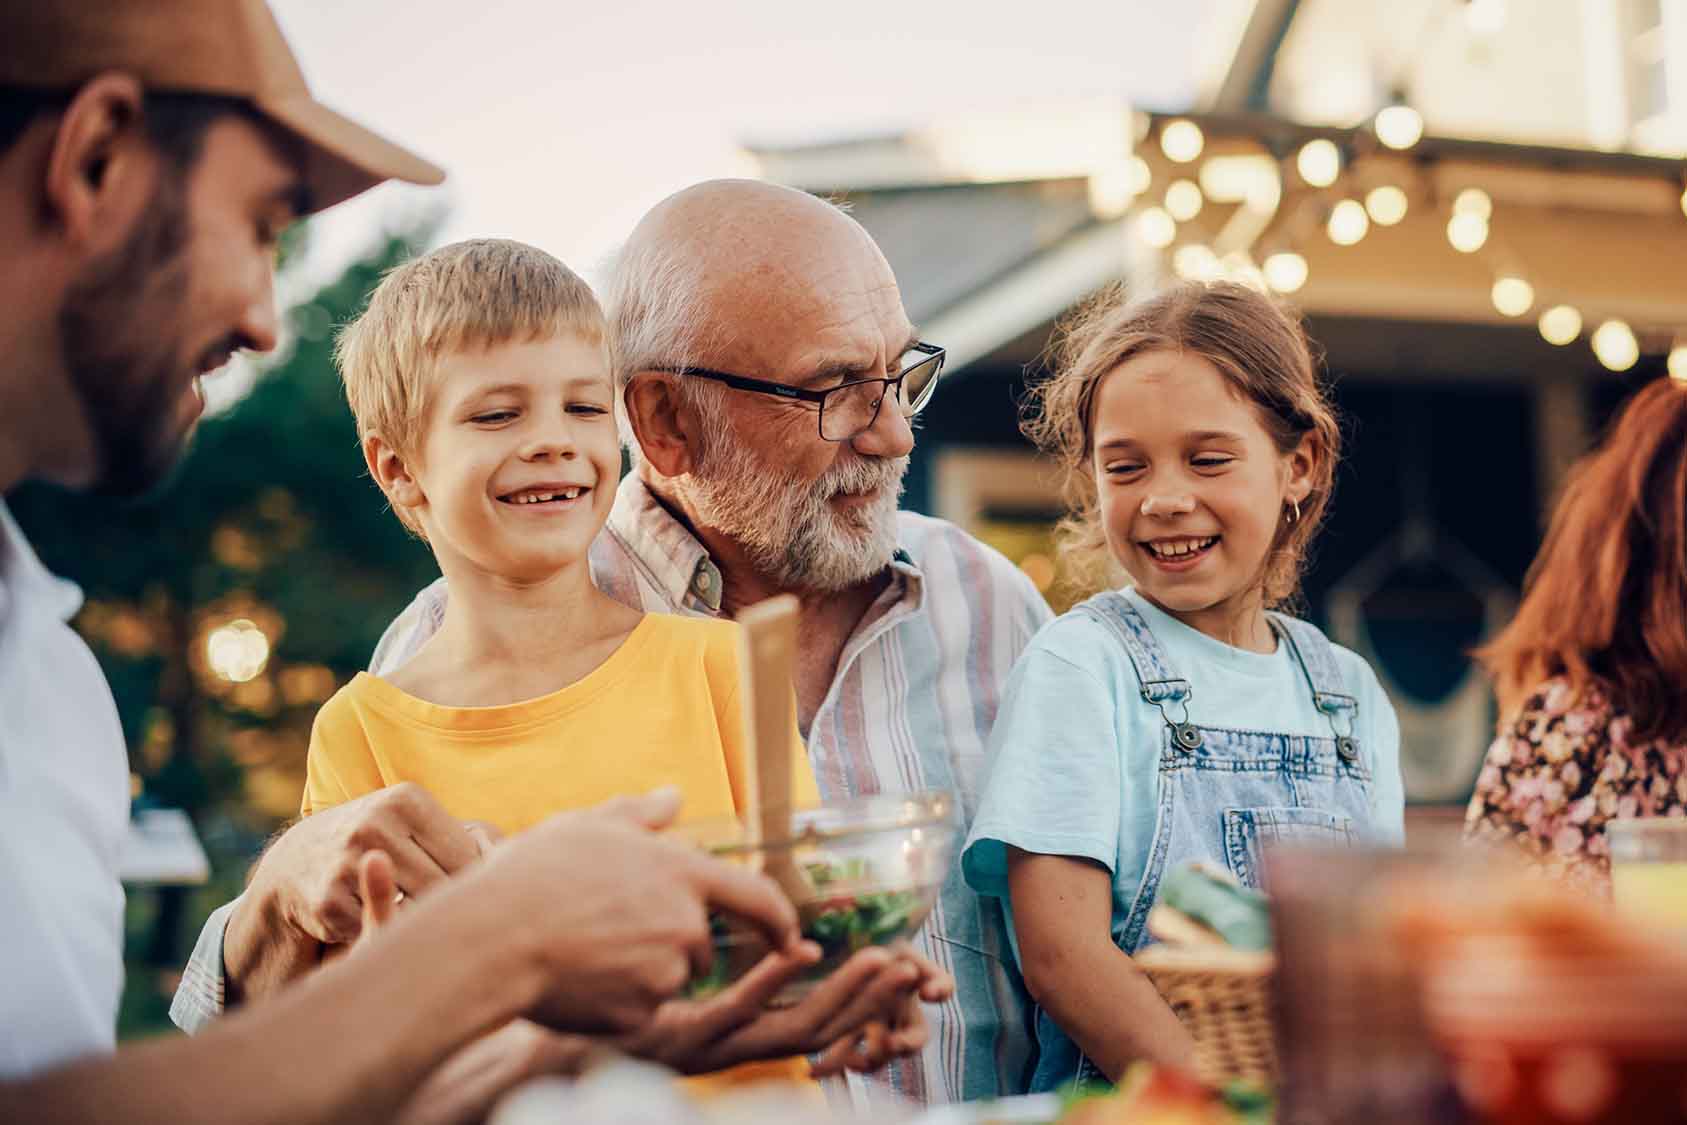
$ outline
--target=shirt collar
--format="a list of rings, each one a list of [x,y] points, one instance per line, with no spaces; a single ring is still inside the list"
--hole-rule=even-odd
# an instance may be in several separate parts
[[[81,608],[83,597],[81,590],[73,583],[55,576],[43,565],[3,502],[0,498],[0,626],[4,625],[15,607],[37,605],[47,610],[67,623]]]
[[[633,556],[642,562],[672,606],[679,607],[690,599],[713,614],[720,612],[722,585],[720,571],[696,536],[660,502],[635,471],[621,480],[606,528],[623,542]]]
[[[689,600],[712,613],[720,613],[723,582],[720,570],[701,542],[654,494],[635,471],[621,480],[606,528],[626,545],[630,552],[644,563],[672,606],[681,606]],[[911,600],[916,610],[923,600],[923,575],[910,553],[899,546],[892,557],[893,584],[903,586],[897,601]]]

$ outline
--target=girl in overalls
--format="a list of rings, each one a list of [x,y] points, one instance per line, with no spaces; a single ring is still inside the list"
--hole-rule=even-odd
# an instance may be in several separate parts
[[[1053,376],[1035,388],[1026,432],[1071,470],[1075,508],[1061,530],[1068,562],[1100,561],[1126,583],[1079,605],[1041,630],[1015,667],[991,736],[988,779],[962,861],[973,889],[1007,901],[1022,974],[1037,1005],[1037,1092],[1096,1076],[1114,1080],[1136,1058],[1189,1066],[1193,1040],[1130,957],[1150,941],[1144,924],[1166,874],[1189,861],[1206,862],[1258,887],[1260,846],[1280,838],[1395,841],[1402,837],[1403,797],[1395,716],[1369,665],[1304,621],[1272,611],[1294,596],[1306,551],[1329,501],[1341,435],[1298,322],[1268,297],[1240,284],[1184,284],[1133,307],[1108,294],[1069,323]]]

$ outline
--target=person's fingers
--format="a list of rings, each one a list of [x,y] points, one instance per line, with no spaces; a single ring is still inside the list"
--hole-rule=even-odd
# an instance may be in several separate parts
[[[362,903],[362,927],[360,937],[366,937],[390,920],[396,909],[397,887],[392,859],[383,851],[376,850],[364,853],[359,863],[359,892]]]
[[[791,1034],[799,1036],[817,1051],[855,1029],[853,1025],[829,1036],[823,1032],[836,1023],[836,1017],[851,1005],[855,997],[868,987],[894,960],[893,955],[881,948],[871,947],[855,954],[822,981],[792,1009],[783,1014],[791,1026]]]
[[[851,1036],[832,1043],[811,1061],[810,1076],[816,1079],[824,1079],[842,1074],[847,1070],[850,1057],[855,1048],[855,1037]]]
[[[463,827],[476,847],[479,855],[485,855],[504,839],[503,834],[495,825],[484,821],[472,820],[463,822]]]
[[[910,995],[889,1034],[889,1050],[893,1056],[905,1056],[914,1054],[923,1049],[929,1040],[929,1026],[922,1008],[915,997]]]
[[[726,1001],[743,1017],[737,1023],[747,1022],[762,1014],[774,997],[820,958],[820,949],[811,942],[801,942],[792,953],[770,953],[738,981],[720,995]]]
[[[388,850],[393,866],[396,885],[407,897],[418,898],[423,896],[436,885],[449,878],[450,872],[439,864],[434,857],[415,841],[407,838],[394,840]]]
[[[821,1041],[829,1041],[847,1034],[870,1020],[884,1018],[895,1011],[902,994],[912,992],[917,985],[918,972],[911,964],[893,959],[890,964],[878,970],[864,987],[853,992],[846,1003],[819,1028],[818,1036]]]
[[[398,839],[408,838],[446,874],[453,874],[479,857],[479,849],[462,823],[448,813],[440,803],[418,784],[394,786],[383,809],[397,819],[390,835]],[[417,893],[406,885],[407,893]]]
[[[778,885],[763,875],[694,853],[689,858],[691,883],[700,893],[707,907],[734,915],[760,929],[774,951],[791,952],[801,939],[797,912]]]
[[[863,1073],[874,1071],[887,1064],[896,1055],[891,1048],[891,1036],[884,1024],[878,1021],[872,1021],[862,1028],[849,1061],[851,1068]]]

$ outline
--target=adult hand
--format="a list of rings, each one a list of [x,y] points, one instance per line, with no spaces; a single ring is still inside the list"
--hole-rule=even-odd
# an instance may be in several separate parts
[[[226,998],[230,1006],[266,995],[317,965],[325,946],[352,942],[361,931],[362,911],[358,891],[358,868],[364,854],[379,850],[391,858],[396,886],[408,898],[420,898],[479,856],[481,848],[475,836],[418,785],[404,783],[374,792],[301,820],[278,838],[263,857],[229,922],[224,940]]]
[[[524,1020],[515,1020],[458,1050],[434,1071],[408,1099],[395,1120],[401,1125],[456,1125],[483,1120],[490,1108],[505,1092],[526,1081],[546,1074],[576,1074],[595,1047],[584,1037],[561,1034]],[[383,851],[366,852],[359,865],[359,892],[362,903],[362,922],[359,939],[353,948],[353,956],[367,956],[366,950],[379,947],[373,940],[397,910],[397,891],[392,860]]]
[[[939,1002],[953,993],[953,979],[909,948],[861,950],[793,1007],[773,1009],[766,1007],[783,986],[818,958],[819,949],[804,941],[795,954],[772,954],[732,987],[704,1002],[672,1001],[661,1008],[648,1026],[616,1042],[622,1049],[665,1064],[686,1073],[708,1072],[749,1061],[821,1053],[813,1072],[820,1078],[846,1070],[871,1071],[898,1057],[920,1051],[928,1034],[919,1002]]]
[[[611,801],[593,810],[557,815],[489,853],[474,877],[442,891],[431,908],[507,918],[541,974],[541,995],[529,1014],[537,1021],[562,1030],[625,1034],[644,1028],[662,1004],[677,994],[693,973],[706,971],[712,957],[708,916],[714,910],[729,912],[760,928],[773,950],[795,956],[799,938],[796,912],[774,882],[762,876],[722,862],[652,831],[671,822],[679,807],[679,794],[671,789],[641,797]]]
[[[903,994],[893,1010],[884,1017],[871,1021],[855,1036],[844,1036],[820,1054],[813,1064],[812,1073],[817,1077],[827,1077],[847,1070],[868,1073],[897,1058],[912,1056],[923,1050],[929,1039],[929,1028],[921,1004],[944,1002],[953,996],[955,985],[954,977],[904,943],[897,947],[902,958],[915,967],[918,977],[916,986]]]

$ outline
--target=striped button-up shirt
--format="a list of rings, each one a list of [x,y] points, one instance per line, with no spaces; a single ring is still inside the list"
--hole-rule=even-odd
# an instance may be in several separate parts
[[[1004,557],[946,522],[902,511],[891,581],[844,647],[833,682],[804,737],[823,799],[946,788],[956,793],[968,823],[976,809],[986,744],[1010,668],[1051,612],[1030,581]],[[872,1081],[908,1098],[933,1102],[967,1100],[1023,1092],[1033,1048],[1024,989],[1012,962],[1000,905],[973,893],[961,879],[957,861],[917,942],[924,953],[956,977],[956,996],[933,1012],[932,1038],[922,1057],[893,1066]],[[596,585],[619,601],[647,611],[713,616],[721,614],[722,576],[703,545],[633,474],[622,482],[606,526],[591,548],[590,565]],[[447,596],[443,579],[426,588],[388,629],[370,665],[375,674],[390,672],[408,660],[442,623]],[[189,972],[192,979],[221,978],[220,963],[214,972]]]

